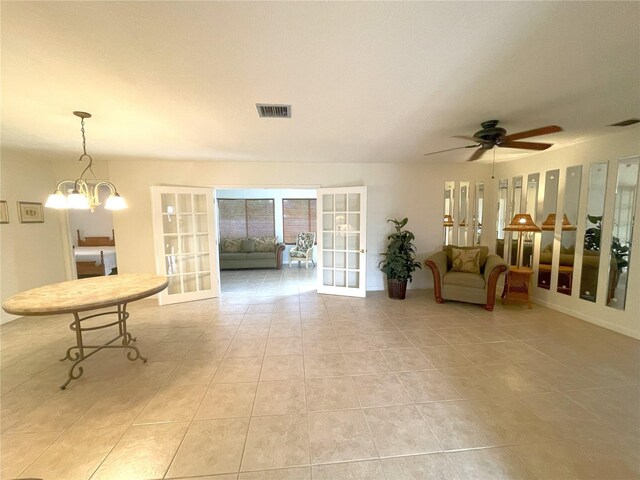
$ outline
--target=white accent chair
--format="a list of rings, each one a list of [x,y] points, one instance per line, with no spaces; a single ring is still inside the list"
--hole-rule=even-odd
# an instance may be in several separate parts
[[[315,246],[316,232],[304,232],[297,235],[296,245],[289,251],[289,269],[294,261],[298,261],[298,267],[301,261],[305,261],[305,265],[307,269],[310,260],[315,267],[314,255],[316,247]]]

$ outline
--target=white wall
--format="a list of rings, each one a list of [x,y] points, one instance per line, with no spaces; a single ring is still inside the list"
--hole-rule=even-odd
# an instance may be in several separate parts
[[[496,168],[496,179],[508,179],[511,199],[512,178],[522,174],[526,180],[528,173],[540,173],[542,182],[538,201],[542,203],[544,188],[544,177],[547,170],[560,169],[559,208],[564,204],[564,185],[567,166],[583,165],[578,224],[572,296],[556,293],[555,275],[552,276],[551,290],[541,289],[536,286],[537,282],[533,281],[533,296],[536,302],[543,304],[577,317],[636,338],[640,338],[640,290],[640,224],[636,223],[634,231],[625,311],[620,311],[605,305],[608,276],[608,247],[603,244],[598,283],[597,303],[593,303],[579,298],[579,283],[581,271],[582,249],[587,208],[587,186],[589,182],[589,168],[592,163],[608,162],[608,172],[603,232],[611,232],[618,159],[640,154],[640,127],[630,127],[619,133],[593,139],[589,141],[560,149],[553,149],[522,160],[498,164]],[[534,265],[537,264],[540,246],[540,235],[536,235],[536,249],[534,253]],[[635,218],[640,220],[640,202],[637,201]],[[558,253],[559,241],[556,237],[554,251]],[[488,197],[495,206],[496,198]]]
[[[316,198],[316,189],[216,189],[216,198],[245,199],[256,199],[269,198],[274,199],[274,207],[275,233],[281,243],[284,239],[283,226],[283,215],[282,200],[294,198]],[[287,245],[283,254],[283,263],[288,264],[289,260],[288,252],[294,245]]]
[[[421,260],[442,244],[443,181],[453,179],[484,180],[488,186],[491,166],[482,164],[430,165],[406,164],[400,165],[378,164],[338,164],[318,163],[301,168],[296,164],[280,163],[195,162],[126,160],[110,162],[110,178],[129,203],[129,210],[114,213],[114,223],[118,238],[118,259],[120,272],[153,272],[155,268],[152,232],[150,187],[154,185],[195,186],[223,188],[236,188],[242,186],[249,188],[306,188],[363,185],[368,186],[367,245],[367,290],[380,290],[384,288],[384,276],[376,267],[386,246],[386,237],[393,229],[385,222],[389,218],[409,218],[408,228],[416,234],[416,246]],[[430,271],[421,270],[414,275],[413,288],[424,288],[433,284]],[[494,198],[490,188],[485,194]]]

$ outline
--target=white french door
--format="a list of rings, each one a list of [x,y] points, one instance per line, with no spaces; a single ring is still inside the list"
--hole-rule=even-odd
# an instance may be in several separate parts
[[[367,194],[366,187],[346,187],[342,188],[322,188],[317,190],[318,242],[318,293],[360,297],[366,297],[366,216]]]
[[[191,187],[172,187],[159,186],[151,187],[156,269],[157,273],[169,277],[169,286],[158,295],[160,305],[204,299],[219,296],[219,284],[217,246],[217,227],[214,210],[214,189]]]

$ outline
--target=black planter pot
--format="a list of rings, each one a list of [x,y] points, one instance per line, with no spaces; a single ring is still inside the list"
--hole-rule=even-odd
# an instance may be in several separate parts
[[[394,299],[401,299],[399,300],[405,299],[408,280],[391,279],[387,279],[388,293],[389,298]]]

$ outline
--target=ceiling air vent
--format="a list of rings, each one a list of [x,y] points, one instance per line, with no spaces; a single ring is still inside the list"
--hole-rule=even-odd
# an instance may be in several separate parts
[[[260,117],[267,118],[291,118],[291,105],[273,104],[261,104],[257,103],[256,106]]]
[[[627,120],[621,121],[610,125],[608,126],[623,127],[628,126],[633,124],[640,123],[640,119],[634,118],[632,118]]]

